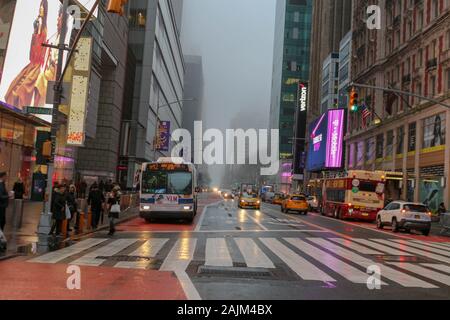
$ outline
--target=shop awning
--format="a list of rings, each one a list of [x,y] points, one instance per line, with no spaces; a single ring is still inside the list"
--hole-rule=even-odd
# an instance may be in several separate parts
[[[32,115],[24,113],[23,111],[15,107],[0,101],[0,112],[4,113],[21,120],[29,124],[40,127],[50,127],[51,125],[50,123],[44,120]]]

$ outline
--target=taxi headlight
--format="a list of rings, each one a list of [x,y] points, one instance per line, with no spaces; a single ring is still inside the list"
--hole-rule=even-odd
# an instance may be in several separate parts
[[[143,206],[143,210],[150,210],[150,206],[146,205],[147,206]]]

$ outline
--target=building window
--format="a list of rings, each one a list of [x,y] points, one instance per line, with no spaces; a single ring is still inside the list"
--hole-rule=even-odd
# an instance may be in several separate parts
[[[382,134],[378,134],[376,138],[376,158],[378,159],[383,158],[384,140],[384,135]]]
[[[434,19],[438,17],[439,15],[439,1],[437,0],[432,0],[432,18]]]
[[[442,113],[429,118],[423,120],[423,149],[430,148],[445,145],[446,116],[445,113]]]
[[[391,130],[387,132],[386,145],[386,156],[392,156],[393,152],[394,135],[393,130]]]
[[[146,24],[146,9],[130,9],[130,10],[129,22],[130,28],[145,28]]]
[[[404,138],[404,127],[402,126],[397,129],[397,144],[396,153],[399,154],[403,154]]]
[[[433,98],[436,94],[436,77],[431,75],[429,84],[430,88],[430,93]]]
[[[416,150],[416,123],[410,123],[408,129],[408,152],[412,152]]]

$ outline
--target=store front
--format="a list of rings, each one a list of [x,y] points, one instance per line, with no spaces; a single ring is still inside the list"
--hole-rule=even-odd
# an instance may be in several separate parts
[[[5,104],[0,102],[0,171],[7,173],[6,183],[8,190],[12,189],[15,182],[20,178],[24,183],[26,191],[26,195],[29,196],[31,187],[33,173],[35,165],[35,147],[36,127],[47,127],[48,123],[38,118],[24,114]]]

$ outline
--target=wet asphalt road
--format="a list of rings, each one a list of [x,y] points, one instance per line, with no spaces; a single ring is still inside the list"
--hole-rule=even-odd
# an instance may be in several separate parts
[[[229,200],[207,207],[191,230],[175,230],[155,231],[150,224],[147,229],[136,231],[122,230],[111,238],[106,236],[106,232],[98,232],[64,249],[30,258],[27,262],[46,264],[70,264],[103,268],[112,274],[116,270],[150,270],[174,273],[187,299],[261,300],[288,299],[450,299],[450,242],[432,241],[424,237],[415,237],[404,234],[395,235],[388,230],[380,232],[369,226],[340,221],[314,214],[305,216],[281,213],[279,206],[264,203],[261,210],[240,210],[234,201]],[[380,289],[369,289],[367,285],[376,283],[367,272],[368,267],[381,273],[379,279],[382,283]]]

